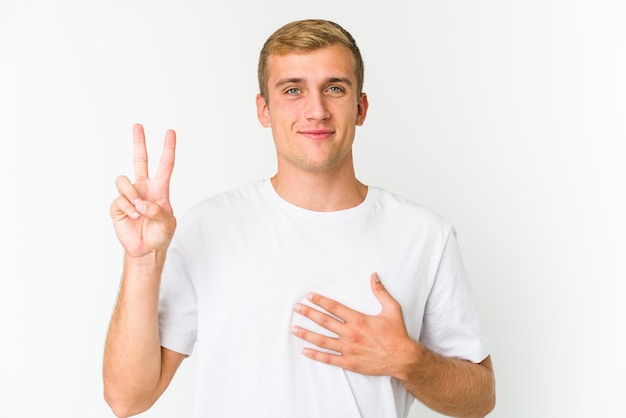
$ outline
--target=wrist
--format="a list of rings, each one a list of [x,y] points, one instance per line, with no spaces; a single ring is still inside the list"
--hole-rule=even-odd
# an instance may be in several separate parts
[[[166,250],[155,250],[140,256],[132,256],[127,253],[124,254],[124,269],[141,269],[143,270],[148,269],[159,269],[163,266],[166,256]]]
[[[406,344],[398,352],[400,355],[398,363],[398,370],[395,376],[400,382],[405,382],[413,380],[413,377],[422,363],[427,350],[424,345],[419,342],[412,339],[408,339]]]

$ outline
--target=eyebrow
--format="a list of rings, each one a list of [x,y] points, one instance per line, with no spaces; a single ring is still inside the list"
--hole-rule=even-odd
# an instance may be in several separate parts
[[[349,86],[352,86],[352,83],[350,79],[348,78],[331,78],[327,81],[330,83],[343,83]]]
[[[287,78],[281,79],[276,82],[275,87],[280,87],[286,84],[299,84],[305,82],[304,78],[294,77]],[[325,83],[343,83],[349,86],[352,86],[352,82],[349,78],[331,77]]]
[[[286,84],[297,84],[302,83],[304,79],[302,78],[292,77],[290,78],[280,79],[276,82],[275,87],[280,87]]]

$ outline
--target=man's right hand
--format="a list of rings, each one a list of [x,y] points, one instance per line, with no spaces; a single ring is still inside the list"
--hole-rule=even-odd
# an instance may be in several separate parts
[[[127,257],[139,258],[155,252],[165,252],[173,236],[176,226],[176,221],[169,201],[169,185],[174,164],[175,156],[176,133],[171,129],[166,132],[163,150],[157,173],[154,178],[149,178],[147,153],[144,130],[141,124],[135,124],[133,128],[135,181],[134,185],[126,176],[121,176],[116,179],[116,186],[120,194],[111,204],[110,213],[117,236],[125,250]]]

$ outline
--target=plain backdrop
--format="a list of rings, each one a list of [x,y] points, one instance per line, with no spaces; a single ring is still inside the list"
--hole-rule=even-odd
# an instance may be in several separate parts
[[[357,174],[364,183],[384,187],[438,211],[455,225],[475,296],[491,346],[497,378],[498,402],[492,418],[626,417],[625,302],[626,260],[626,5],[621,0],[330,1],[156,1],[0,0],[0,393],[0,417],[90,418],[113,417],[102,397],[101,366],[104,339],[119,284],[122,256],[107,210],[116,193],[113,180],[120,174],[132,175],[132,123],[144,123],[155,169],[166,128],[177,129],[179,139],[171,199],[177,215],[204,197],[274,174],[275,159],[271,134],[256,121],[254,102],[258,51],[271,32],[294,18],[326,18],[339,22],[355,36],[364,56],[370,109],[365,125],[357,130],[355,149]],[[184,362],[169,390],[144,417],[189,417],[191,412],[194,357]],[[416,402],[410,417],[439,417]]]

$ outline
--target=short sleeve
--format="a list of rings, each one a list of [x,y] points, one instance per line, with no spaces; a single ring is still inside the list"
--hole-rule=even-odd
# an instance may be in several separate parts
[[[194,217],[189,215],[184,217],[180,223],[168,250],[167,256],[162,275],[159,294],[158,317],[161,346],[186,355],[191,355],[197,336],[197,299],[194,278],[197,248],[199,247],[199,239],[197,229],[193,221]]]
[[[451,228],[446,241],[433,285],[426,305],[420,340],[426,346],[436,352],[447,357],[460,358],[478,363],[485,359],[489,353],[488,341],[482,329],[470,286],[464,267],[455,231]]]

